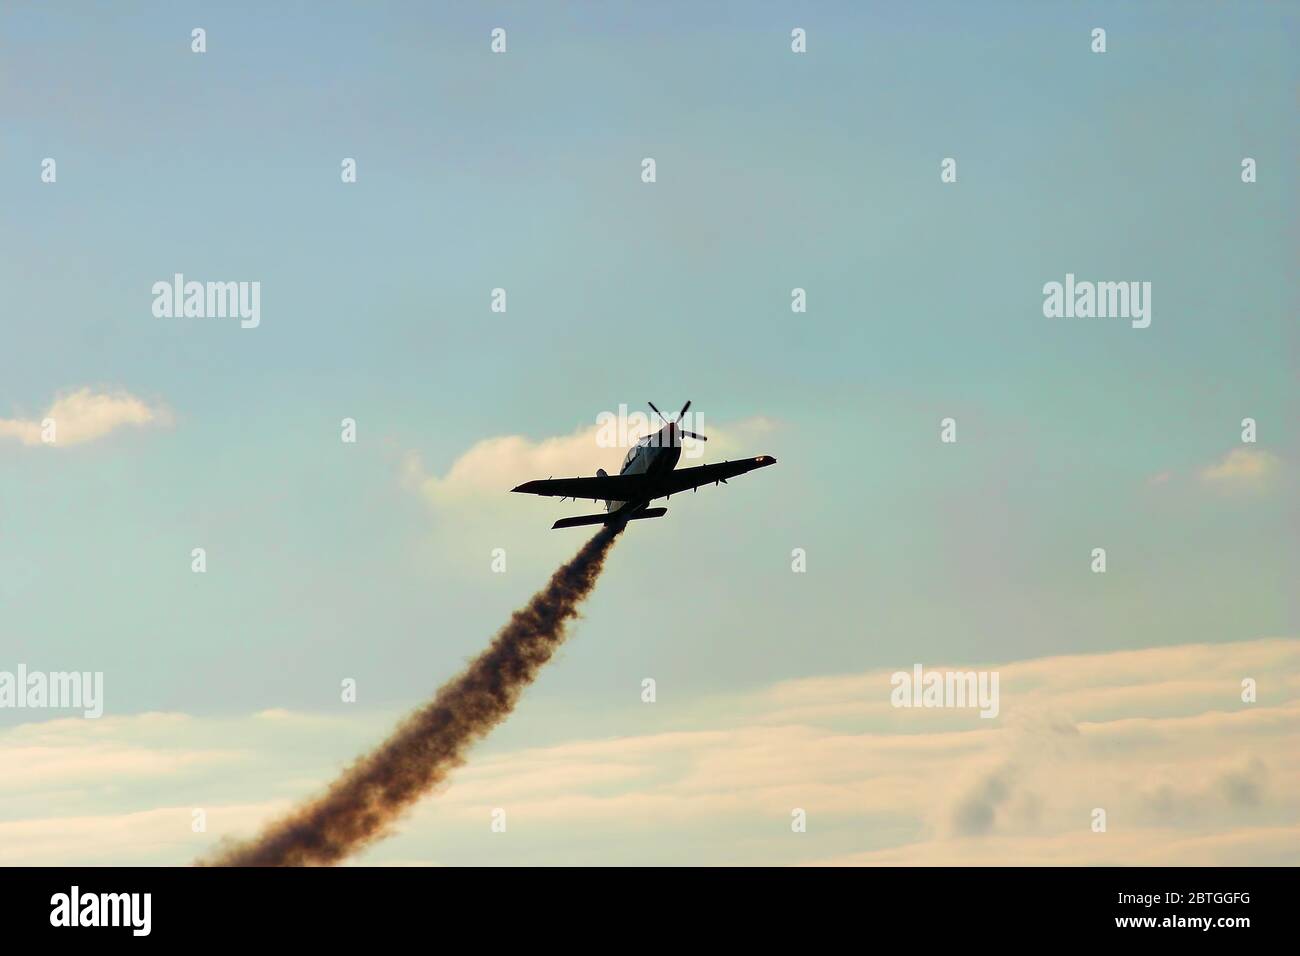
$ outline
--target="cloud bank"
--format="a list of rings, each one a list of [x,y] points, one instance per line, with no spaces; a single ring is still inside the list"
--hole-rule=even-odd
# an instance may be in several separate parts
[[[371,863],[1047,864],[1300,864],[1300,640],[1273,639],[1037,659],[1001,665],[1002,716],[982,721],[975,711],[892,709],[888,671],[790,681],[732,697],[637,706],[622,718],[623,733],[566,740],[505,752],[484,752],[454,775],[447,790],[420,804],[399,835],[360,858]],[[211,847],[218,833],[251,833],[333,776],[392,715],[277,715],[223,720],[167,715],[29,724],[0,733],[0,764],[19,767],[35,759],[57,774],[27,773],[0,781],[0,863],[184,863]],[[489,821],[497,808],[508,815],[508,832],[492,834]],[[792,832],[791,812],[806,811],[807,833]],[[207,831],[192,831],[192,809],[205,810]],[[1097,808],[1107,812],[1105,833],[1090,826]],[[1242,701],[1242,681],[1257,687],[1256,703]]]

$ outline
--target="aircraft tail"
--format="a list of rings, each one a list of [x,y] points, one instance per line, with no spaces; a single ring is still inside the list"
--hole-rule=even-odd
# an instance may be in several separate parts
[[[551,528],[556,529],[588,525],[621,523],[632,520],[660,517],[666,513],[667,507],[658,507],[645,509],[626,517],[616,517],[607,513],[569,517],[557,520]]]

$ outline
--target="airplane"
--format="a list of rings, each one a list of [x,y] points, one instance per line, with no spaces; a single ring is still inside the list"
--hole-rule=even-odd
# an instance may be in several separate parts
[[[561,497],[605,499],[606,513],[558,519],[552,529],[598,524],[624,526],[628,521],[661,517],[667,512],[667,507],[648,507],[653,500],[709,484],[726,483],[728,478],[775,464],[776,460],[769,455],[674,470],[681,455],[681,437],[707,441],[706,437],[681,428],[680,423],[691,404],[689,400],[672,422],[668,420],[653,403],[647,403],[665,424],[659,431],[638,440],[628,452],[618,475],[614,476],[599,468],[595,477],[551,478],[526,482],[513,488],[512,492]]]

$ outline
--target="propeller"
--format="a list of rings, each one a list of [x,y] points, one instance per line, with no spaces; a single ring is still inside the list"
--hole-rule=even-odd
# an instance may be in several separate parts
[[[692,403],[689,399],[682,408],[675,419],[671,421],[668,420],[653,402],[648,402],[649,407],[661,418],[670,429],[674,429],[682,436],[701,441],[708,441],[707,437],[694,432],[685,430],[677,427],[679,423],[690,408]]]

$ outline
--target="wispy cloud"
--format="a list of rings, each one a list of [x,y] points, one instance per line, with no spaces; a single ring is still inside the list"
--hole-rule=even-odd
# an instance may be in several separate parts
[[[1228,489],[1256,490],[1265,487],[1281,467],[1278,458],[1267,450],[1239,447],[1232,450],[1218,460],[1200,469],[1199,476],[1202,481],[1219,488]]]

